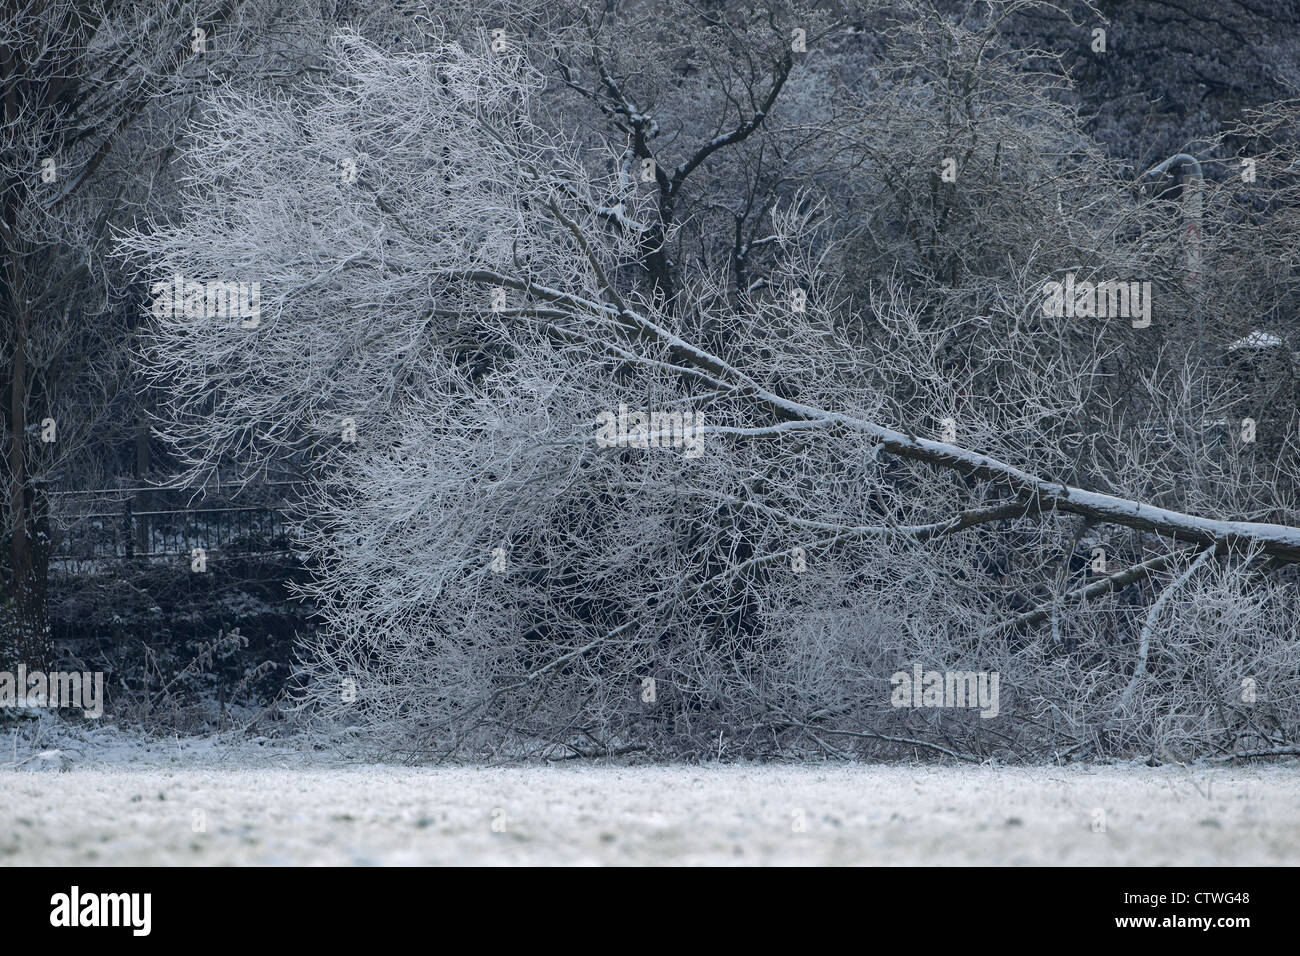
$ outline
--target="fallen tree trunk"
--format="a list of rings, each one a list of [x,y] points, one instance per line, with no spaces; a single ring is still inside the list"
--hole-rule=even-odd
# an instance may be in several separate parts
[[[754,406],[778,419],[772,427],[745,430],[752,435],[774,435],[791,428],[838,427],[861,433],[882,451],[988,482],[1023,501],[1026,513],[1057,511],[1144,531],[1204,547],[1258,549],[1279,563],[1300,563],[1300,528],[1285,525],[1207,518],[1049,480],[983,454],[951,444],[910,435],[867,420],[790,400],[764,387],[725,360],[691,344],[628,307],[607,282],[593,255],[592,261],[606,287],[607,303],[540,286],[490,270],[475,270],[448,275],[482,284],[508,287],[546,301],[582,324],[596,323],[600,331],[622,330],[666,348],[681,371],[720,387],[751,396]],[[610,340],[607,344],[623,360],[636,361],[639,357],[621,344]],[[538,317],[561,334],[566,330]],[[727,429],[701,429],[723,433]]]

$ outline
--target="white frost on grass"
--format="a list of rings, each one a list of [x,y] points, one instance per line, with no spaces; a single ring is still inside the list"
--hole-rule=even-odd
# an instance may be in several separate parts
[[[157,753],[124,763],[82,764],[54,775],[0,768],[0,863],[11,865],[432,864],[1116,864],[1128,865],[1289,864],[1300,862],[1300,769],[1296,765],[1198,769],[1126,765],[1037,768],[858,765],[607,766],[583,764],[406,768],[387,765],[330,765],[304,754],[254,745],[252,754]],[[1097,809],[1105,812],[1105,832],[1094,832]],[[204,831],[194,832],[195,810],[203,810]],[[794,829],[799,810],[806,830]]]

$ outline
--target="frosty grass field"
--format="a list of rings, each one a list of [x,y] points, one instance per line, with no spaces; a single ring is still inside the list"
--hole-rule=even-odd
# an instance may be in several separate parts
[[[567,762],[550,765],[413,767],[344,764],[280,747],[181,740],[166,744],[96,747],[84,745],[7,760],[0,772],[0,865],[492,864],[1113,864],[1117,865],[1300,864],[1300,765],[1195,768],[1122,765],[1019,768],[892,764],[630,766]]]

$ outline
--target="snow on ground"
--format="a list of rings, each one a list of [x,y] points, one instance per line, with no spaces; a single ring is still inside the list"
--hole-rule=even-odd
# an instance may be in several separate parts
[[[626,766],[568,763],[551,765],[410,767],[342,764],[273,744],[180,740],[142,748],[104,735],[104,745],[0,766],[0,863],[14,865],[79,864],[925,864],[1300,864],[1300,765],[1194,768],[1123,765],[1028,768],[868,764]]]

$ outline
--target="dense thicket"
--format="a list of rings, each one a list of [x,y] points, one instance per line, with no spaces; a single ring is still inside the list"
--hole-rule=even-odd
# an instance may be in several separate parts
[[[253,328],[184,309],[151,317],[144,369],[159,398],[159,426],[195,481],[218,464],[256,470],[289,459],[313,478],[298,508],[321,624],[301,645],[303,715],[360,733],[366,747],[419,756],[472,747],[590,752],[627,748],[836,753],[928,750],[970,757],[1151,753],[1178,758],[1294,748],[1300,711],[1296,614],[1298,411],[1293,364],[1296,273],[1296,42],[1275,28],[1296,11],[1192,4],[1176,16],[1160,3],[1068,8],[1048,3],[765,5],[665,1],[648,4],[357,5],[323,11],[290,72],[202,88],[175,144],[181,179],[173,201],[140,214],[118,247],[142,291],[163,277],[261,283],[262,314]],[[912,669],[999,674],[999,712],[896,705],[892,677]],[[1134,282],[1150,311],[1132,315],[1044,314],[1047,284]],[[686,417],[664,449],[599,440],[601,424],[627,410]],[[1154,176],[1141,173],[1180,150],[1201,160]]]

